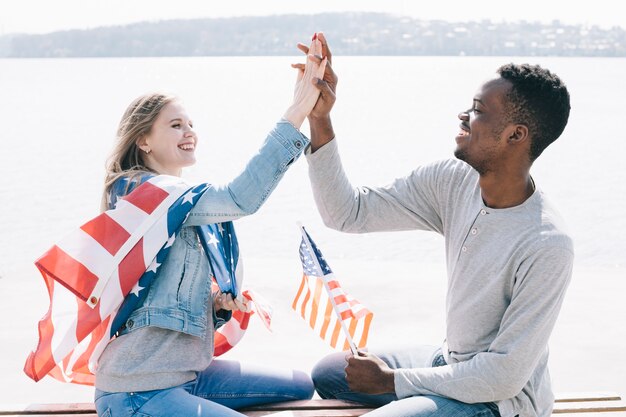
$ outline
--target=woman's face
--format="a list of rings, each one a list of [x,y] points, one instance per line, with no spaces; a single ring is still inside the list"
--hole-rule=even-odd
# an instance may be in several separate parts
[[[164,106],[151,129],[150,133],[144,136],[138,142],[139,147],[144,151],[150,150],[144,156],[147,166],[160,174],[180,176],[183,168],[193,165],[196,161],[195,156],[195,150],[198,140],[193,128],[193,124],[180,102],[174,101]]]

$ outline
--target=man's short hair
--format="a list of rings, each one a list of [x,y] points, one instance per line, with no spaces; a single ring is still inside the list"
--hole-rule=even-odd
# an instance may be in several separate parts
[[[501,77],[512,83],[512,88],[507,96],[508,102],[505,109],[512,123],[525,124],[529,129],[532,140],[530,152],[530,161],[534,161],[543,151],[546,147],[556,140],[562,133],[567,123],[570,111],[570,97],[565,85],[558,76],[537,65],[521,64],[511,64],[502,65],[497,72]]]

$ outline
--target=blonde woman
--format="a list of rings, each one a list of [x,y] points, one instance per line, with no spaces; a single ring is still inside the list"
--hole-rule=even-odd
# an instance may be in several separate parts
[[[96,374],[95,404],[99,416],[242,416],[234,409],[263,403],[312,398],[313,386],[310,377],[302,372],[213,359],[213,331],[230,318],[231,310],[245,310],[248,305],[231,295],[218,292],[212,294],[210,276],[215,274],[206,247],[200,244],[202,228],[218,224],[224,224],[258,210],[291,164],[310,142],[298,129],[314,106],[319,96],[315,81],[323,77],[326,60],[308,59],[305,68],[299,72],[293,102],[242,173],[224,187],[210,187],[197,202],[177,235],[166,259],[160,266],[143,299],[133,311],[100,357]],[[103,209],[112,208],[118,199],[152,176],[159,175],[180,176],[182,169],[195,163],[194,152],[199,143],[192,122],[180,101],[173,97],[161,94],[151,94],[136,99],[126,110],[119,127],[117,145],[109,160],[103,200]],[[321,54],[321,43],[314,37],[311,47],[311,54]]]

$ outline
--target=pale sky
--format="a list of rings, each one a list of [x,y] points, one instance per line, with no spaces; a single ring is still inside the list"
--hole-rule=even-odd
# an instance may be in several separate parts
[[[118,25],[147,20],[157,20],[241,16],[284,14],[288,13],[307,14],[342,11],[367,11],[384,12],[424,19],[437,19],[455,21],[490,19],[498,22],[523,20],[547,22],[558,19],[565,23],[599,25],[604,27],[619,26],[626,28],[626,13],[621,12],[621,2],[612,0],[595,0],[588,2],[569,0],[519,0],[515,1],[497,0],[336,0],[313,0],[309,1],[287,0],[99,0],[0,0],[0,35],[10,33],[44,33],[58,30],[91,28],[101,26]]]

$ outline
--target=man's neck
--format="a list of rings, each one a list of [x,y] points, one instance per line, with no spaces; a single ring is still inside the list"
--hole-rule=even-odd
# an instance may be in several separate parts
[[[526,201],[535,191],[535,187],[534,182],[528,171],[517,175],[511,176],[507,176],[495,173],[488,173],[480,176],[479,183],[481,190],[481,196],[486,206],[498,209],[514,207],[519,205]]]

